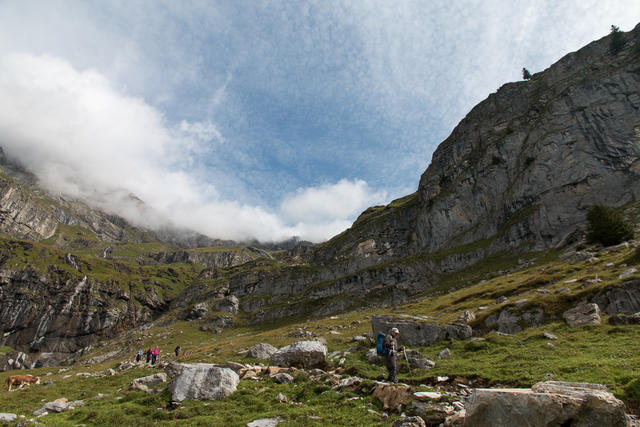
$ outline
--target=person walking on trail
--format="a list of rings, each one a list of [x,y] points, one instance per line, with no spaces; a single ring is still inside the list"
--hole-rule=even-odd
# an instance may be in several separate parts
[[[157,345],[152,351],[152,359],[151,364],[154,365],[156,364],[159,354],[159,350]]]
[[[388,351],[385,356],[386,360],[386,364],[389,374],[388,381],[393,382],[398,382],[397,375],[398,372],[397,361],[399,357],[399,351],[404,351],[405,348],[403,347],[398,348],[397,339],[399,334],[399,330],[394,327],[388,332],[390,333],[386,335],[383,346]]]
[[[179,357],[180,352],[181,348],[181,347],[179,344],[174,350],[175,356],[178,357]]]
[[[152,353],[150,347],[145,353],[146,359],[146,363],[149,363],[151,359],[152,354],[150,353]]]
[[[142,358],[143,354],[143,350],[141,349],[139,349],[136,355],[136,362],[140,362]]]

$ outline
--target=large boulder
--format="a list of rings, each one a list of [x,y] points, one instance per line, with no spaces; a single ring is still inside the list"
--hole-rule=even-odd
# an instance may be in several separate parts
[[[233,370],[226,368],[218,367],[212,364],[186,364],[170,363],[165,369],[167,373],[172,379],[168,386],[168,388],[172,395],[172,401],[176,402],[180,402],[186,399],[195,400],[217,400],[226,398],[235,391],[239,382],[239,377]]]
[[[402,412],[402,407],[408,404],[412,399],[412,392],[410,387],[405,385],[394,385],[381,383],[375,386],[371,396],[377,399],[382,403],[383,410],[390,410],[400,412]]]
[[[404,318],[397,318],[386,316],[372,316],[372,326],[374,337],[380,332],[388,333],[391,328],[396,327],[399,331],[398,341],[399,345],[429,346],[439,341],[451,339],[465,340],[471,338],[472,334],[472,329],[469,325],[459,324],[438,325],[434,323]]]
[[[250,348],[246,356],[246,357],[250,357],[260,359],[269,359],[274,353],[278,351],[278,349],[270,344],[266,343],[262,343],[254,345]]]
[[[581,304],[563,313],[563,318],[570,327],[574,327],[586,324],[601,324],[600,311],[598,304],[592,303],[584,303],[586,304]]]
[[[284,367],[291,367],[293,366],[306,369],[311,368],[320,368],[324,367],[327,350],[326,346],[317,341],[297,341],[290,345],[284,347],[280,349],[271,356],[270,363],[272,365]]]
[[[624,403],[614,397],[603,385],[582,383],[545,382],[536,384],[530,389],[474,389],[465,406],[466,414],[463,426],[510,426],[525,425],[531,427],[539,427],[569,425],[576,426],[599,426],[620,427],[629,425],[625,410]]]

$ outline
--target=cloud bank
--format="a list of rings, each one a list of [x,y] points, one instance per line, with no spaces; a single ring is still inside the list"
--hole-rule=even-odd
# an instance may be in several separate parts
[[[215,183],[199,180],[200,156],[210,152],[225,141],[213,122],[191,123],[183,121],[174,130],[167,125],[161,113],[140,99],[120,93],[105,77],[95,70],[78,71],[66,61],[59,58],[26,54],[10,54],[0,59],[0,93],[4,94],[0,107],[0,142],[8,156],[18,159],[39,177],[41,185],[53,192],[79,198],[123,216],[137,224],[153,228],[163,224],[164,218],[170,218],[175,225],[189,228],[216,238],[242,240],[256,238],[263,241],[277,241],[296,236],[314,241],[324,240],[348,227],[353,217],[370,205],[383,202],[387,194],[374,191],[362,180],[341,180],[335,184],[326,184],[316,188],[303,188],[285,196],[278,210],[221,199]],[[130,193],[141,199],[157,216],[136,209],[139,204],[131,203]]]

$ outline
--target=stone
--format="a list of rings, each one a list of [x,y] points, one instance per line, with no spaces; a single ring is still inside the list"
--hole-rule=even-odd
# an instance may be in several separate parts
[[[384,410],[394,410],[400,413],[402,406],[407,405],[412,399],[412,395],[410,387],[403,385],[392,385],[380,383],[375,386],[371,397],[377,398],[382,404]]]
[[[154,386],[163,383],[167,382],[167,374],[163,372],[162,373],[158,373],[151,375],[139,378],[133,380],[132,385],[136,384],[148,386]]]
[[[288,401],[287,397],[283,393],[279,393],[276,397],[276,401],[280,403],[286,403]]]
[[[442,394],[437,392],[414,392],[413,394],[417,399],[422,401],[439,400],[442,396]]]
[[[505,296],[501,296],[496,300],[496,304],[502,304],[507,302],[508,300],[509,299]]]
[[[536,384],[530,389],[474,389],[465,406],[466,414],[464,426],[493,425],[508,426],[525,425],[533,427],[554,425],[599,426],[621,427],[628,426],[624,403],[615,398],[603,385],[580,383],[566,383],[550,381]]]
[[[280,349],[271,356],[270,364],[283,367],[297,367],[305,369],[320,367],[324,367],[326,363],[325,360],[327,353],[327,347],[317,341],[299,341]]]
[[[440,359],[442,359],[447,358],[451,356],[451,351],[447,348],[446,348],[439,352],[438,357]]]
[[[497,328],[498,333],[511,334],[518,332],[524,328],[522,327],[536,327],[542,325],[544,322],[544,310],[540,307],[530,307],[530,308],[521,312],[513,309],[514,308],[506,308],[501,311],[497,317],[495,313],[490,315],[485,319],[485,325],[489,328]]]
[[[587,324],[600,324],[601,320],[600,315],[600,310],[598,304],[590,303],[584,303],[566,311],[563,315],[564,320],[570,327],[574,327]]]
[[[426,425],[431,426],[438,426],[445,422],[447,416],[452,416],[455,412],[454,407],[444,403],[434,402],[423,402],[418,400],[414,400],[408,404],[405,410],[407,414],[418,416],[424,420]],[[492,424],[487,424],[492,426]]]
[[[543,336],[545,339],[553,340],[557,340],[559,338],[554,334],[549,332],[545,332],[544,331]]]
[[[608,323],[612,325],[635,325],[640,324],[640,313],[635,313],[634,315],[628,316],[621,314],[615,314],[609,317]]]
[[[385,362],[384,361],[384,357],[380,355],[377,354],[377,352],[376,348],[373,348],[368,350],[368,351],[365,355],[366,360],[371,363],[377,364]]]
[[[186,399],[195,400],[217,400],[226,398],[235,391],[239,382],[239,376],[231,369],[218,367],[212,364],[187,364],[169,363],[165,369],[167,373],[172,379],[168,386],[168,388],[172,395],[172,401],[176,402],[180,402]]]
[[[630,268],[621,273],[618,277],[620,279],[625,279],[635,274],[638,270],[635,268]]]
[[[416,369],[429,369],[435,367],[435,362],[432,361],[424,357],[419,351],[415,350],[406,350],[404,353],[406,354],[406,358],[408,362],[410,367]]]
[[[427,427],[424,421],[420,416],[415,416],[411,417],[403,416],[395,421],[392,426],[395,427]]]
[[[368,338],[364,336],[355,336],[352,338],[352,342],[367,342],[368,340]]]
[[[390,329],[394,327],[398,328],[399,332],[398,341],[399,345],[422,346],[428,346],[440,341],[452,339],[465,340],[470,339],[472,335],[472,330],[469,325],[457,324],[450,324],[442,326],[433,323],[403,318],[397,318],[386,316],[372,316],[372,328],[375,337],[380,332],[387,334]]]
[[[246,427],[274,427],[278,425],[281,421],[281,419],[279,418],[265,418],[263,419],[258,419],[246,424]]]
[[[0,422],[11,422],[15,420],[16,420],[17,416],[16,414],[10,413],[0,413]]]
[[[287,373],[282,372],[276,374],[271,377],[276,383],[281,384],[289,384],[293,382],[294,380],[293,376]]]
[[[476,320],[476,317],[474,313],[470,311],[465,311],[458,317],[457,321],[460,323],[467,323]]]
[[[254,345],[250,348],[246,356],[246,357],[250,357],[258,359],[269,359],[274,353],[278,351],[278,349],[270,344],[266,343],[262,343]]]

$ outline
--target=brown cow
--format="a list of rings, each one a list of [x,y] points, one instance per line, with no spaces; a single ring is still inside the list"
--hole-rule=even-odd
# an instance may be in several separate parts
[[[7,382],[8,386],[8,390],[11,391],[11,386],[17,385],[20,389],[24,385],[36,384],[40,384],[40,378],[32,376],[33,375],[21,375],[9,376]]]

